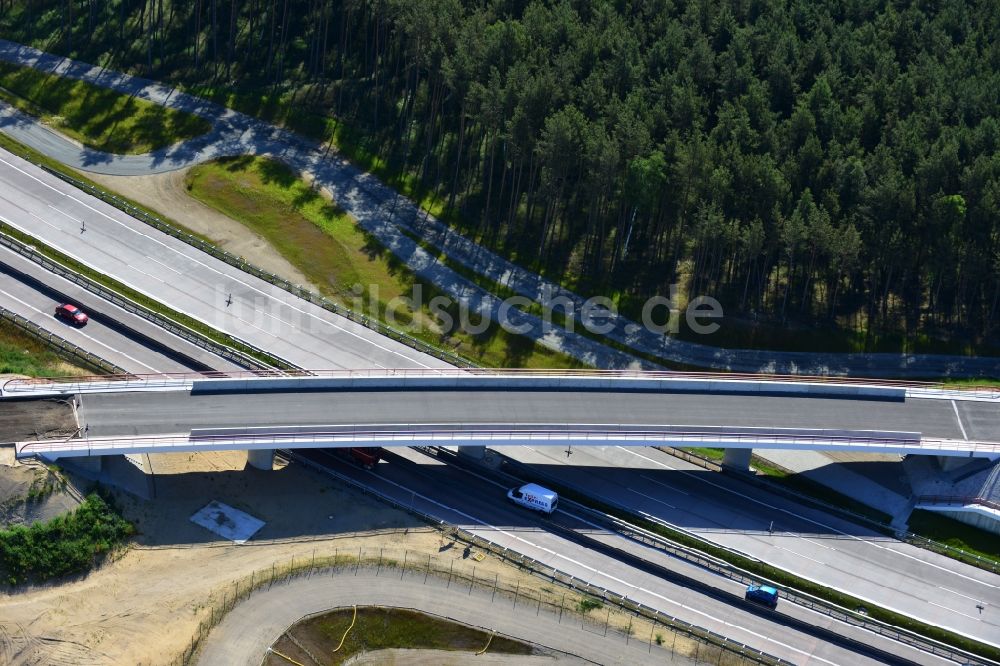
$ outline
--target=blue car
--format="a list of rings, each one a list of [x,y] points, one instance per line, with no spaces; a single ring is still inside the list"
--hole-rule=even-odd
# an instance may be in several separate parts
[[[776,608],[778,600],[778,590],[774,587],[763,585],[751,585],[746,588],[745,599],[752,602],[767,606],[772,609]]]

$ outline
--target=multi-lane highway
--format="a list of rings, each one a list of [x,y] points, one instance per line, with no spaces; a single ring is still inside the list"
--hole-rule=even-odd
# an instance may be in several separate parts
[[[132,373],[181,372],[210,369],[225,370],[238,370],[242,368],[96,296],[79,286],[46,270],[34,262],[0,245],[0,306],[26,318],[46,330]],[[90,314],[90,321],[85,327],[77,328],[56,319],[53,315],[55,307],[62,302],[73,302]]]
[[[42,237],[48,245],[181,312],[304,368],[418,367],[447,367],[443,362],[299,298],[222,261],[210,257],[183,242],[151,228],[123,212],[92,197],[10,153],[0,150],[0,219],[29,234]]]
[[[409,449],[394,449],[394,455],[373,473],[345,464],[331,456],[320,459],[325,464],[408,505],[518,552],[529,555],[579,579],[624,594],[628,598],[798,664],[861,664],[885,662],[859,653],[839,642],[802,628],[799,623],[814,625],[863,641],[899,658],[899,663],[942,663],[939,659],[859,629],[847,627],[813,611],[783,602],[775,613],[738,604],[743,588],[738,584],[611,533],[570,508],[564,508],[548,519],[507,503],[504,488],[487,479],[473,475]],[[593,544],[604,544],[662,566],[694,581],[689,583],[672,576],[666,578],[600,552]]]
[[[814,508],[801,505],[730,476],[710,472],[652,448],[600,447],[574,447],[570,455],[556,447],[506,447],[500,451],[567,485],[581,489],[590,495],[698,534],[708,540],[740,551],[803,577],[843,591],[883,607],[890,608],[989,642],[1000,643],[1000,577],[902,542]]]

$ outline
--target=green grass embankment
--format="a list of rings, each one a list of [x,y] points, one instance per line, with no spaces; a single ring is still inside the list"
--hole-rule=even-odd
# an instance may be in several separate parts
[[[0,319],[0,375],[9,374],[25,375],[33,377],[72,376],[94,374],[91,370],[84,369],[62,358],[40,340],[32,336],[9,321]]]
[[[0,98],[28,114],[34,116],[88,147],[115,154],[138,154],[148,152],[207,133],[211,128],[211,123],[203,118],[90,84],[6,63],[0,63]]]
[[[483,334],[474,335],[459,331],[444,331],[427,304],[441,292],[416,277],[407,267],[373,237],[360,228],[350,216],[313,189],[286,166],[267,158],[239,157],[198,165],[188,173],[186,184],[190,196],[237,221],[265,239],[272,247],[319,288],[322,295],[402,330],[425,342],[454,352],[484,366],[503,367],[554,368],[581,367],[573,358],[540,347],[525,337],[511,334],[492,323]],[[423,307],[417,308],[406,302],[416,285],[421,286]],[[456,307],[447,307],[447,313],[459,322]],[[472,316],[472,325],[478,324],[479,316]]]
[[[100,495],[92,493],[71,513],[29,526],[17,526],[0,531],[0,581],[7,585],[18,585],[28,582],[38,582],[85,572],[102,562],[106,557],[125,544],[134,532],[134,527],[126,520]]]

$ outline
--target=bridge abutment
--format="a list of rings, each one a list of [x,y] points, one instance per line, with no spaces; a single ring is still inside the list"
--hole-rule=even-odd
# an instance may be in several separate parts
[[[466,445],[466,446],[457,446],[458,454],[478,461],[483,461],[486,457],[487,446],[478,446]]]
[[[752,449],[748,448],[725,448],[724,455],[722,463],[722,467],[729,471],[749,472],[752,453]]]
[[[97,475],[101,473],[103,465],[103,456],[83,456],[81,457],[75,457],[71,458],[72,464],[92,474]]]
[[[249,465],[257,469],[268,471],[273,470],[274,457],[275,449],[258,449],[247,451],[247,461]]]

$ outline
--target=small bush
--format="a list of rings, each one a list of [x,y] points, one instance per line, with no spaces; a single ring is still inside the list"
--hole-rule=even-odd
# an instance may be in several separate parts
[[[43,581],[83,572],[100,563],[110,553],[125,542],[134,532],[134,527],[114,510],[105,498],[93,492],[75,511],[46,522],[27,526],[19,525],[6,530],[0,530],[0,581],[9,585]]]
[[[578,601],[577,607],[580,613],[584,614],[588,612],[602,607],[603,605],[600,601],[590,598],[585,598]]]

